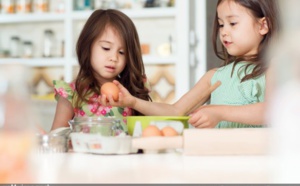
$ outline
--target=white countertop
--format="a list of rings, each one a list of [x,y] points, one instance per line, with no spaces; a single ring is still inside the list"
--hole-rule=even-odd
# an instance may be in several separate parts
[[[107,155],[91,154],[68,152],[70,153],[44,154],[33,155],[33,161],[36,165],[34,168],[36,183],[268,183],[272,182],[272,177],[269,164],[270,160],[269,156],[189,156],[178,153],[140,154],[118,155]]]

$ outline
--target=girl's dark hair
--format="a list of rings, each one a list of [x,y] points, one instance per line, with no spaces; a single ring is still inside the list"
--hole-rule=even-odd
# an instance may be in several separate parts
[[[234,66],[238,63],[242,61],[247,61],[251,63],[246,66],[245,73],[247,69],[252,63],[254,66],[252,73],[248,74],[242,78],[242,82],[249,79],[262,75],[267,69],[269,59],[267,57],[267,51],[272,39],[271,39],[279,30],[278,6],[276,0],[230,0],[248,9],[252,14],[257,19],[265,17],[268,25],[269,31],[264,37],[259,46],[258,50],[258,54],[250,56],[244,57],[246,56],[232,56],[228,53],[226,49],[219,40],[219,29],[218,16],[217,11],[214,19],[213,38],[213,45],[214,51],[218,58],[224,60],[222,67],[233,62],[235,63]],[[219,0],[217,3],[217,8],[221,2],[226,0]]]
[[[93,70],[91,64],[91,49],[95,39],[104,32],[105,28],[109,26],[116,30],[123,40],[125,50],[124,50],[126,58],[126,66],[117,79],[134,96],[144,100],[152,101],[149,95],[149,92],[144,84],[145,74],[145,69],[142,57],[139,38],[135,25],[129,17],[120,11],[112,9],[104,10],[100,9],[93,12],[86,22],[80,34],[76,47],[76,52],[80,67],[75,83],[77,94],[74,98],[75,100],[75,106],[78,107],[83,102],[87,102],[86,95],[92,93],[99,94],[100,90],[99,84],[93,74]],[[133,111],[133,115],[142,115],[136,111]]]

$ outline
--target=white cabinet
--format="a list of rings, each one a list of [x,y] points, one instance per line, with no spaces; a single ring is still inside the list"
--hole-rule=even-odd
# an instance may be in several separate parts
[[[0,14],[0,49],[6,49],[9,44],[9,38],[14,34],[22,34],[25,38],[35,40],[34,53],[34,58],[0,58],[0,64],[7,64],[15,62],[34,67],[59,67],[63,68],[63,72],[64,80],[70,82],[74,77],[74,69],[77,65],[75,54],[75,45],[80,31],[85,21],[92,12],[92,10],[82,11],[73,11],[74,2],[70,0],[64,0],[65,11],[62,13],[57,13],[53,11],[46,13],[10,14]],[[132,18],[139,32],[141,44],[149,42],[150,46],[150,54],[142,56],[147,70],[147,66],[156,65],[174,65],[175,70],[171,73],[175,76],[175,94],[174,101],[183,95],[189,88],[189,13],[189,1],[177,0],[174,7],[161,7],[133,9],[119,9]],[[42,49],[43,31],[49,27],[54,29],[57,41],[56,54],[53,58],[42,58]],[[172,35],[173,44],[171,44],[174,50],[170,55],[166,56],[159,55],[157,49],[164,43],[168,43]]]

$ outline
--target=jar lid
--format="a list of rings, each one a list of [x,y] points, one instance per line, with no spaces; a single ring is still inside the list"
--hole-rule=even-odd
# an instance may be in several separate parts
[[[96,117],[76,117],[73,119],[75,123],[76,122],[101,122],[99,123],[112,122],[120,120],[113,116],[98,116]]]
[[[120,124],[120,120],[113,116],[100,116],[98,117],[76,117],[73,119],[68,121],[69,124],[72,131],[73,132],[91,133],[95,133],[100,134],[104,136],[114,136],[119,134],[124,130]]]
[[[50,29],[48,29],[44,31],[45,33],[49,34],[53,34],[53,31]]]
[[[23,44],[28,45],[32,45],[32,42],[30,41],[24,41]]]
[[[21,39],[17,36],[12,36],[11,39],[14,40],[19,40]]]

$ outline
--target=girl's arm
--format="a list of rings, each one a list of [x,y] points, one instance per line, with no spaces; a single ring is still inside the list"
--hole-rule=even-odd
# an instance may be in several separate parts
[[[68,121],[72,119],[74,115],[74,113],[72,105],[66,98],[59,96],[57,103],[55,115],[53,123],[51,130],[51,131],[58,128],[63,127],[69,127]]]
[[[213,74],[216,70],[211,70],[205,74],[197,83],[194,87],[179,99],[176,103],[172,104],[153,102],[146,101],[132,96],[118,81],[113,81],[120,89],[119,99],[116,103],[112,97],[106,97],[106,95],[99,96],[99,101],[102,105],[106,106],[108,105],[122,107],[126,107],[124,106],[130,107],[146,115],[170,115],[168,116],[175,115],[186,115],[196,108],[198,105],[202,105],[204,103],[209,99],[210,95],[206,95],[206,96],[198,102],[197,99],[201,94],[209,89],[211,85],[210,81]],[[110,101],[105,101],[108,99]]]
[[[256,125],[260,125],[265,123],[265,105],[264,101],[259,103],[251,104],[238,106],[228,105],[206,105],[201,107],[197,110],[191,114],[189,121],[190,124],[197,128],[212,128],[216,126],[220,121],[226,121]]]
[[[228,105],[206,105],[201,107],[192,113],[190,118],[189,123],[198,128],[210,128],[214,127],[221,121],[226,121],[256,125],[266,124],[266,114],[270,95],[270,91],[272,91],[274,85],[273,84],[272,73],[274,73],[273,69],[269,68],[266,73],[266,82],[265,97],[265,101],[263,102],[245,105],[238,106]]]

